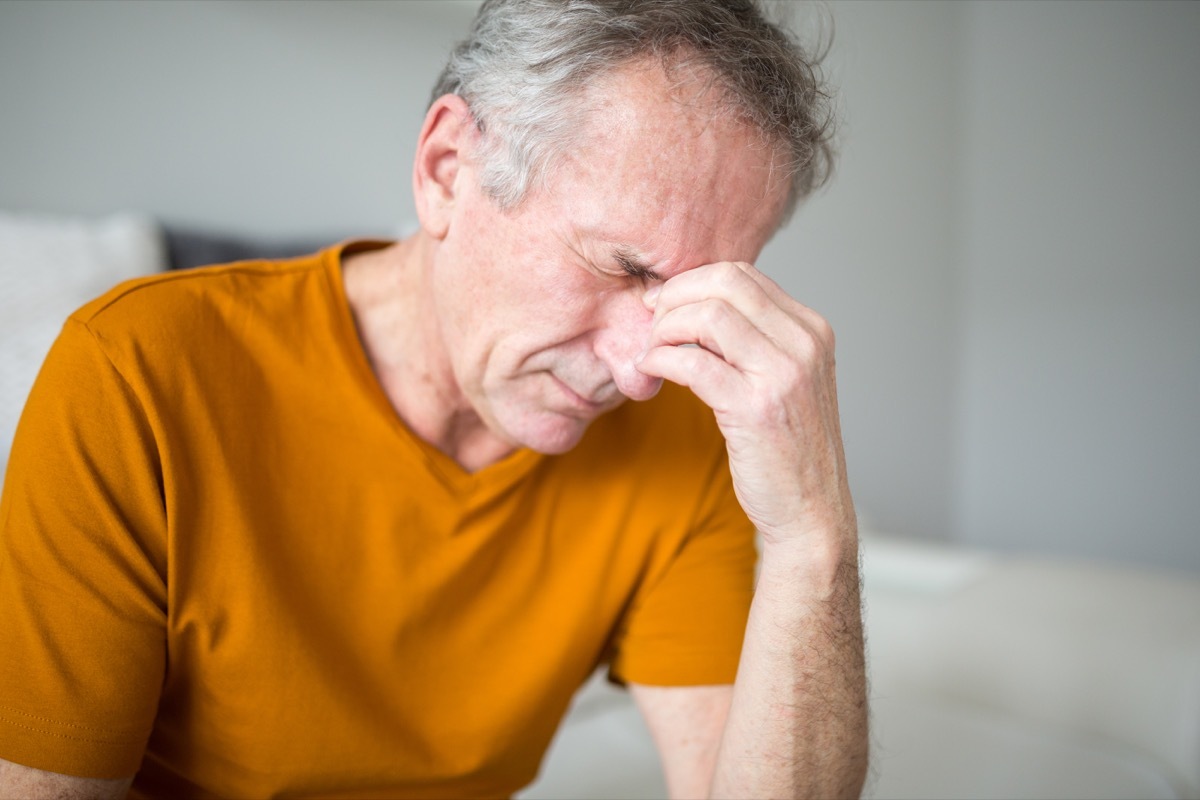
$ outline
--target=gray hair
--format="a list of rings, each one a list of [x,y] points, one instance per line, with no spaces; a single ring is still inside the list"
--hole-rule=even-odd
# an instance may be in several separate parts
[[[784,219],[800,201],[826,182],[833,166],[833,114],[830,99],[818,69],[823,53],[810,57],[782,26],[769,22],[756,0],[485,0],[466,39],[455,47],[433,91],[432,100],[449,93],[464,98],[482,135],[477,149],[482,189],[504,209],[518,205],[534,181],[543,180],[553,158],[567,149],[577,128],[579,93],[593,78],[640,58],[659,58],[666,69],[681,62],[706,69],[721,89],[724,102],[774,145],[788,153],[783,166],[792,184]]]

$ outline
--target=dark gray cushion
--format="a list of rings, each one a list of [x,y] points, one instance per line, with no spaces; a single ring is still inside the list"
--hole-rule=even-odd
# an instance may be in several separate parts
[[[164,225],[164,234],[168,258],[168,268],[175,270],[242,260],[288,258],[312,253],[329,246],[348,237],[288,239],[275,239],[223,234]]]

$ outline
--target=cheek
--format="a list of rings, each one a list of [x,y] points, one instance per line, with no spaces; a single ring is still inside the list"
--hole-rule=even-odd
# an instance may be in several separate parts
[[[589,274],[575,267],[567,267],[581,273],[582,278],[567,279],[560,272],[545,279],[533,281],[520,300],[521,305],[515,318],[515,325],[493,340],[487,359],[487,383],[495,384],[549,370],[563,377],[576,376],[586,381],[602,370],[595,350],[604,308],[604,291],[595,288]]]
[[[548,312],[553,318],[561,320],[564,327],[575,327],[588,321],[595,316],[595,311],[603,303],[603,289],[597,286],[588,273],[581,269],[572,265],[560,265],[555,269],[547,269],[542,273],[546,276],[539,282],[543,301]]]
[[[530,356],[582,338],[597,325],[605,296],[612,288],[576,261],[553,236],[540,234],[549,229],[547,221],[534,214],[503,215],[486,205],[462,209],[461,229],[478,233],[445,242],[445,262],[434,277],[439,303],[452,330],[443,331],[448,343],[461,353],[472,352],[474,357],[503,363],[502,371],[511,370]]]
[[[586,332],[598,316],[597,310],[603,302],[604,290],[594,276],[579,266],[558,256],[539,250],[532,243],[526,248],[510,249],[494,263],[494,279],[487,284],[488,296],[474,295],[476,306],[490,308],[496,315],[505,317],[505,327],[522,333],[529,339],[547,344],[553,344]]]

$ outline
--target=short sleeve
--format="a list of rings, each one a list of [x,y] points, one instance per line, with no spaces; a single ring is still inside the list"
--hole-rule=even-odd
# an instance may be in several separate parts
[[[129,383],[116,370],[87,326],[69,319],[39,373],[17,429],[0,504],[0,726],[0,758],[39,769],[84,777],[119,778],[136,773],[154,721],[165,669],[166,529],[159,461],[148,418]]]
[[[690,521],[686,536],[664,571],[638,593],[617,634],[609,669],[609,679],[619,685],[631,682],[652,685],[712,685],[733,683],[736,675],[752,595],[757,554],[754,529],[735,497],[723,442],[711,462],[702,496]]]

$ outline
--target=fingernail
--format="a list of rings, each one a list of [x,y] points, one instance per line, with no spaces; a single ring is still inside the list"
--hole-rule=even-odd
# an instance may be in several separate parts
[[[643,302],[647,307],[652,309],[655,307],[657,300],[662,288],[662,284],[655,284],[646,291],[643,296]]]

